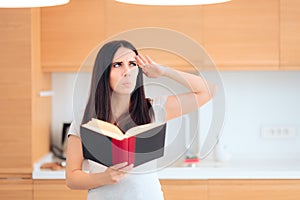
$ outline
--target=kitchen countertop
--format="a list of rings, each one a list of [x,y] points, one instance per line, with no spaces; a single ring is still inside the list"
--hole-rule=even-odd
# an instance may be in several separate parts
[[[158,171],[158,175],[160,179],[300,179],[300,159],[296,160],[233,160],[229,162],[224,163],[212,161],[202,161],[195,167],[188,167],[181,163],[177,163],[171,166]],[[65,169],[53,171],[52,170],[40,169],[40,166],[44,163],[56,161],[51,153],[49,153],[34,164],[34,169],[32,175],[32,179],[65,179]]]

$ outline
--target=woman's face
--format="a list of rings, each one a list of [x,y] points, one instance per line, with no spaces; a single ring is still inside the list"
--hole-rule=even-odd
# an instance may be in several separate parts
[[[132,93],[136,85],[136,81],[138,73],[138,68],[135,57],[136,55],[132,50],[124,47],[120,47],[115,54],[115,55],[112,62],[110,74],[110,86],[113,90],[115,92],[121,94],[130,94]]]

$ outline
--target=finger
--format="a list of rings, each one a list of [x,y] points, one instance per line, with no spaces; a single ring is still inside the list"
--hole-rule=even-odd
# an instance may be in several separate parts
[[[113,177],[113,181],[114,179],[117,183],[118,182],[126,176],[126,174],[124,173],[117,173],[119,174],[115,174]]]
[[[132,170],[134,166],[135,165],[132,164],[128,165],[120,169],[119,170],[119,171],[126,172],[126,173]]]
[[[151,59],[149,55],[146,55],[145,57],[148,63],[153,64],[155,64],[155,62]]]
[[[121,179],[125,177],[125,173],[119,172],[120,171],[116,171],[112,172],[108,175],[110,175],[110,180],[113,182],[111,183],[116,183],[121,180]]]
[[[127,166],[128,162],[122,162],[124,163],[119,163],[110,167],[111,169],[118,170],[126,166]]]
[[[140,59],[141,59],[145,66],[146,63],[147,65],[148,63],[148,62],[146,58],[141,54],[139,55],[138,55]]]
[[[135,57],[137,62],[138,66],[142,68],[145,64],[140,57],[141,56],[137,56]]]

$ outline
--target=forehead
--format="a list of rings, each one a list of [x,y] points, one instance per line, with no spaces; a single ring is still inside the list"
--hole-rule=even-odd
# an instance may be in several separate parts
[[[135,57],[136,55],[133,50],[123,47],[120,47],[116,52],[114,56],[113,61],[131,60],[135,60]]]

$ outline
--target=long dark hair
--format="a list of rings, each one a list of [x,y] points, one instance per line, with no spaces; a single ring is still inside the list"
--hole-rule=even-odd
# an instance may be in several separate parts
[[[89,98],[87,103],[82,121],[82,124],[86,123],[92,118],[96,118],[104,121],[111,122],[112,118],[111,102],[112,90],[109,84],[110,72],[113,59],[116,52],[120,47],[124,47],[130,49],[138,55],[136,48],[130,43],[124,40],[116,40],[107,43],[100,49],[97,55],[93,69],[91,83],[90,93]],[[139,125],[150,123],[154,118],[154,113],[149,99],[146,99],[144,90],[143,81],[143,74],[141,69],[139,67],[138,71],[139,70],[136,82],[136,86],[130,97],[129,113],[123,114],[120,118],[115,120],[115,124],[116,124],[124,131],[125,131],[134,126]]]

